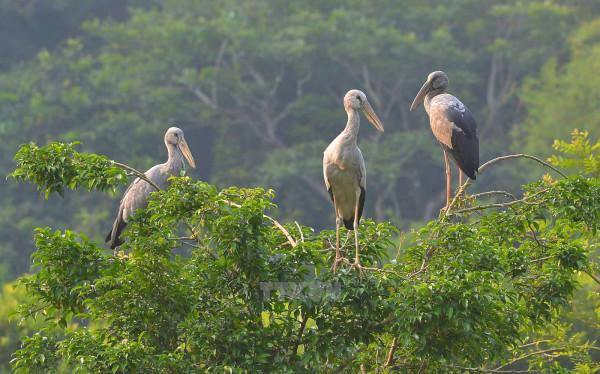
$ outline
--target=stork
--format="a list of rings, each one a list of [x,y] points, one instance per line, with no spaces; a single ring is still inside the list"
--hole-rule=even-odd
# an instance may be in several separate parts
[[[359,90],[351,90],[346,93],[343,102],[348,118],[345,129],[331,142],[324,152],[323,169],[325,184],[334,206],[336,221],[336,256],[333,267],[335,273],[338,263],[343,260],[340,251],[340,226],[342,222],[348,230],[354,230],[355,248],[355,259],[352,267],[362,270],[359,257],[358,228],[364,205],[366,190],[366,167],[361,151],[357,145],[357,140],[360,124],[359,110],[363,112],[376,129],[383,132],[384,128],[381,122],[369,103],[365,94]]]
[[[183,131],[176,127],[171,127],[166,132],[164,136],[164,140],[168,153],[168,158],[166,162],[161,164],[155,165],[144,173],[146,177],[161,189],[166,188],[168,178],[179,174],[184,167],[184,157],[193,169],[195,166],[195,162],[184,137]],[[128,219],[132,216],[137,209],[145,208],[148,203],[147,198],[155,189],[152,185],[138,177],[128,187],[120,203],[117,216],[113,224],[112,230],[108,234],[105,241],[110,244],[110,248],[113,249],[122,244],[120,236],[127,223]]]
[[[459,168],[459,194],[461,193],[462,183],[462,171],[471,179],[475,180],[479,165],[479,144],[477,134],[477,125],[471,112],[460,100],[446,92],[449,82],[447,75],[442,71],[434,71],[428,75],[427,79],[419,91],[411,105],[410,110],[413,111],[423,100],[426,112],[429,116],[431,128],[443,151],[446,175],[446,202],[445,211],[449,209],[451,193],[451,175],[449,155],[454,159]]]

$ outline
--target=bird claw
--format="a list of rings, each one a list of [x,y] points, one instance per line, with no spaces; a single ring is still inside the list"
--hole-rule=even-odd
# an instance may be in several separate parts
[[[355,259],[355,262],[350,266],[350,270],[356,269],[358,270],[360,275],[361,275],[364,273],[364,269],[362,265],[360,263],[358,259]]]
[[[345,261],[344,257],[336,257],[334,261],[332,269],[333,273],[336,273],[338,264]]]
[[[446,215],[449,208],[449,206],[446,206],[440,209],[439,218],[440,216],[440,218]]]
[[[461,199],[463,196],[464,189],[460,186],[455,194],[455,199]]]

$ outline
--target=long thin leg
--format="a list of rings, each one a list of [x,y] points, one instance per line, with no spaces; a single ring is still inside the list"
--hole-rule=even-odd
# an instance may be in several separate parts
[[[332,269],[334,273],[336,272],[338,263],[342,261],[343,259],[340,252],[340,228],[342,219],[338,213],[337,205],[335,201],[335,196],[334,199],[334,208],[336,219],[336,255]]]
[[[456,195],[460,197],[462,197],[463,187],[463,174],[459,167],[459,183],[457,193]]]
[[[447,202],[445,208],[446,211],[449,207],[451,195],[451,173],[449,160],[447,151],[445,149],[443,150],[444,156],[445,165],[446,173],[446,179],[447,185],[446,192]]]
[[[336,255],[333,266],[333,270],[334,274],[336,272],[338,263],[342,261],[343,259],[340,252],[340,232],[339,234],[341,223],[341,217],[338,216],[336,211]]]
[[[359,201],[360,191],[357,196],[355,210],[353,226],[355,239],[355,258],[354,262],[352,266],[353,268],[357,268],[362,274],[362,265],[360,264],[359,253],[359,241],[358,237],[359,221]]]

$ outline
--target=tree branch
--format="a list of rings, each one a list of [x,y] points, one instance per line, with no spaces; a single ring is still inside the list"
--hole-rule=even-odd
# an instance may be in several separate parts
[[[550,348],[552,349],[538,350],[540,351],[531,352],[529,353],[516,358],[494,369],[492,369],[488,372],[496,373],[507,372],[499,370],[515,363],[536,355],[540,355],[559,351],[563,351],[566,349],[562,348]],[[512,373],[514,371],[508,371]]]
[[[284,235],[287,239],[291,246],[294,247],[298,244],[297,243],[289,233],[278,221],[271,217],[267,215],[263,214],[263,218],[265,218],[272,222],[274,226],[280,230]],[[241,208],[241,205],[231,201],[225,199],[221,200],[228,205],[238,208]]]
[[[297,352],[298,348],[301,343],[302,338],[306,325],[308,318],[306,315],[303,319],[301,315],[302,321],[301,319],[300,329],[295,343],[292,352],[294,356]]]
[[[590,271],[584,270],[583,272],[589,276],[590,276],[591,279],[597,283],[600,284],[600,278]]]
[[[565,178],[567,177],[564,173],[555,167],[544,161],[534,156],[526,154],[511,154],[513,155],[500,156],[488,161],[479,167],[478,174],[482,174],[487,168],[496,163],[502,161],[510,159],[520,158],[524,158],[533,160],[549,168],[554,171],[558,174]],[[447,216],[452,208],[456,203],[460,195],[457,193],[449,205],[448,209],[444,213],[444,217]],[[471,179],[467,179],[465,183],[461,187],[460,185],[459,191],[464,192],[471,183]]]
[[[214,66],[215,68],[215,75],[220,68],[223,59],[224,53],[228,45],[228,40],[226,37],[221,43]],[[211,89],[212,103],[214,103],[216,107],[218,106],[217,87],[215,76],[213,77],[211,85]]]
[[[509,159],[518,158],[524,158],[533,160],[551,169],[564,178],[568,178],[565,174],[557,168],[546,162],[534,156],[526,154],[513,154],[511,155],[501,156],[488,161],[481,166],[480,166],[478,170],[478,174],[481,174],[486,168],[495,163],[501,161]]]
[[[139,178],[143,180],[149,184],[158,191],[162,190],[161,189],[143,173],[125,164],[117,162],[113,160],[111,161],[114,165],[126,170],[130,172]]]
[[[485,205],[481,205],[462,209],[451,212],[451,214],[458,214],[473,211],[483,210],[491,208],[499,208],[508,207],[520,203],[524,203],[528,200],[538,195],[548,191],[548,189],[544,189],[534,194],[530,195],[518,200],[514,200],[506,203],[494,203]]]
[[[469,197],[474,199],[476,198],[493,195],[502,195],[514,199],[512,200],[517,200],[517,197],[513,194],[506,191],[496,190],[498,191],[491,191],[483,192],[471,195]]]
[[[384,364],[383,369],[385,369],[390,366],[393,362],[393,358],[394,354],[397,344],[397,339],[395,336],[393,339]]]

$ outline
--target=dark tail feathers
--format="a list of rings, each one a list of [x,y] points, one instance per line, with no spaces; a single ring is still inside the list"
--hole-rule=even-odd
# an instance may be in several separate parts
[[[476,180],[476,171],[474,170],[470,170],[469,173],[465,172],[465,173],[470,179],[475,180]]]
[[[120,235],[126,226],[126,222],[121,218],[121,211],[119,211],[119,214],[113,225],[113,227],[106,237],[105,240],[106,243],[110,243],[110,249],[114,249],[124,243],[120,238]]]
[[[350,220],[343,219],[343,221],[344,225],[347,230],[354,230],[353,225],[353,219],[348,219]]]

